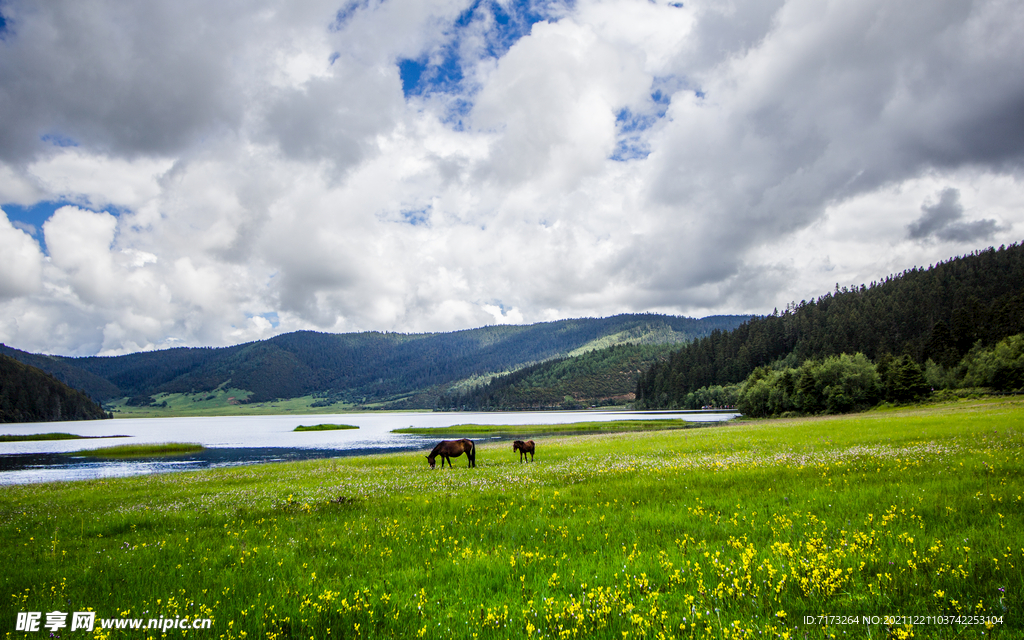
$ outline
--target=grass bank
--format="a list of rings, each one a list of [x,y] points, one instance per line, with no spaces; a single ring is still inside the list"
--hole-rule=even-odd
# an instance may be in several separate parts
[[[127,458],[182,455],[201,452],[206,448],[201,445],[193,443],[156,443],[152,444],[133,444],[76,451],[68,453],[67,455],[109,458]]]
[[[321,424],[317,425],[308,426],[300,425],[292,430],[297,432],[304,431],[319,431],[342,430],[348,430],[359,429],[359,427],[357,426],[341,424]]]
[[[621,433],[643,431],[663,431],[677,429],[689,429],[708,426],[722,423],[690,422],[682,420],[622,420],[620,421],[599,421],[557,424],[513,425],[491,425],[467,424],[436,428],[422,427],[410,427],[393,429],[391,433],[421,435],[435,435],[442,438],[455,436],[466,437],[488,435],[508,437],[515,436],[532,436],[566,434],[611,433]]]
[[[104,436],[83,436],[69,433],[59,432],[50,432],[52,433],[36,434],[14,435],[8,434],[4,435],[0,435],[0,442],[46,441],[55,440],[83,439],[129,437],[124,435]]]
[[[155,476],[0,488],[0,560],[6,568],[0,615],[12,628],[18,611],[98,611],[97,618],[213,618],[210,638],[630,638],[1021,637],[1024,599],[1024,402],[1014,398],[837,417],[764,421],[685,430],[539,438],[536,463],[520,463],[506,444],[478,446],[477,468],[429,471],[421,452],[267,465]]]

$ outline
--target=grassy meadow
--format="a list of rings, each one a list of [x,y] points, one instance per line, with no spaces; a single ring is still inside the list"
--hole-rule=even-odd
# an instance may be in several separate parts
[[[226,388],[219,388],[211,392],[195,393],[161,393],[153,396],[155,404],[150,406],[131,406],[126,403],[127,398],[110,403],[109,408],[115,418],[231,416],[238,415],[308,415],[331,413],[338,413],[355,410],[356,406],[340,402],[325,406],[312,406],[322,399],[311,396],[275,400],[271,402],[245,402],[251,393],[245,390]]]
[[[1024,596],[1024,400],[1002,398],[839,417],[742,422],[699,429],[537,437],[537,462],[520,464],[509,443],[479,445],[475,470],[458,457],[454,469],[430,471],[421,452],[69,483],[0,487],[0,560],[5,568],[0,610],[9,637],[42,637],[46,632],[14,632],[18,611],[97,611],[97,618],[213,618],[211,629],[156,631],[64,631],[67,637],[327,638],[953,638],[1024,637],[1021,612]]]

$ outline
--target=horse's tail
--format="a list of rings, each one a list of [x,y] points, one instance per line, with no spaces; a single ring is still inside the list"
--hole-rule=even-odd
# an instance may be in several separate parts
[[[474,467],[475,467],[475,443],[471,440],[469,440],[470,445],[470,449],[467,456]]]

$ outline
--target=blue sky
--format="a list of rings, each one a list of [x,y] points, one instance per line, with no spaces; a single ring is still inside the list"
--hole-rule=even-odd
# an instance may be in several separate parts
[[[20,223],[19,228],[30,233],[34,236],[40,234],[44,222],[60,207],[70,203],[63,201],[52,202],[48,201],[42,201],[27,205],[22,205],[10,203],[0,205],[12,222],[16,221]]]
[[[573,2],[545,4],[521,0],[504,4],[492,1],[475,0],[458,15],[444,35],[444,39],[434,51],[424,51],[418,57],[397,59],[405,98],[435,93],[471,94],[473,88],[465,86],[466,76],[462,67],[476,64],[480,57],[499,59],[521,38],[528,35],[534,24],[550,19],[555,20],[573,7]],[[466,41],[482,32],[483,46],[474,47],[473,58],[464,59],[461,50]]]
[[[856,285],[987,246],[1018,242],[1024,228],[1024,40],[1024,10],[995,0],[821,3],[815,0],[497,2],[477,0],[368,0],[224,6],[186,0],[110,5],[103,0],[3,1],[0,13],[0,342],[31,351],[77,355],[110,354],[169,347],[235,344],[291,331],[447,331],[486,325],[649,311],[695,316],[722,313],[763,313],[844,285]]]

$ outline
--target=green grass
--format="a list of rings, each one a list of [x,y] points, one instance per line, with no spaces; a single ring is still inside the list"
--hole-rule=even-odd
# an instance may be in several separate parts
[[[0,435],[0,442],[42,441],[57,440],[82,439],[118,437],[129,437],[124,435],[108,436],[83,436],[74,434],[58,432],[50,432],[52,433],[19,435]]]
[[[621,421],[601,421],[555,424],[513,425],[491,425],[467,424],[436,428],[422,427],[410,427],[393,429],[391,433],[422,435],[436,435],[440,437],[456,435],[464,436],[477,435],[512,436],[528,436],[562,434],[607,433],[617,433],[641,431],[660,431],[678,429],[692,429],[722,423],[692,422],[681,420],[623,420]]]
[[[1010,398],[835,417],[733,423],[703,429],[540,437],[535,463],[520,463],[507,443],[478,445],[477,467],[429,471],[422,452],[275,464],[141,477],[0,487],[0,561],[6,569],[0,616],[11,628],[18,612],[97,610],[97,617],[212,617],[214,627],[195,636],[206,638],[662,638],[903,638],[1021,638],[1024,601],[1024,401]],[[976,624],[884,624],[890,616],[961,616]],[[811,615],[856,616],[857,625],[806,623]]]
[[[127,458],[182,455],[200,452],[206,448],[201,445],[193,443],[157,443],[153,444],[133,444],[84,450],[67,453],[67,455],[109,458]]]
[[[318,424],[320,425],[306,426],[302,425],[295,427],[294,431],[318,431],[341,430],[359,429],[359,427],[350,425],[340,424]]]

